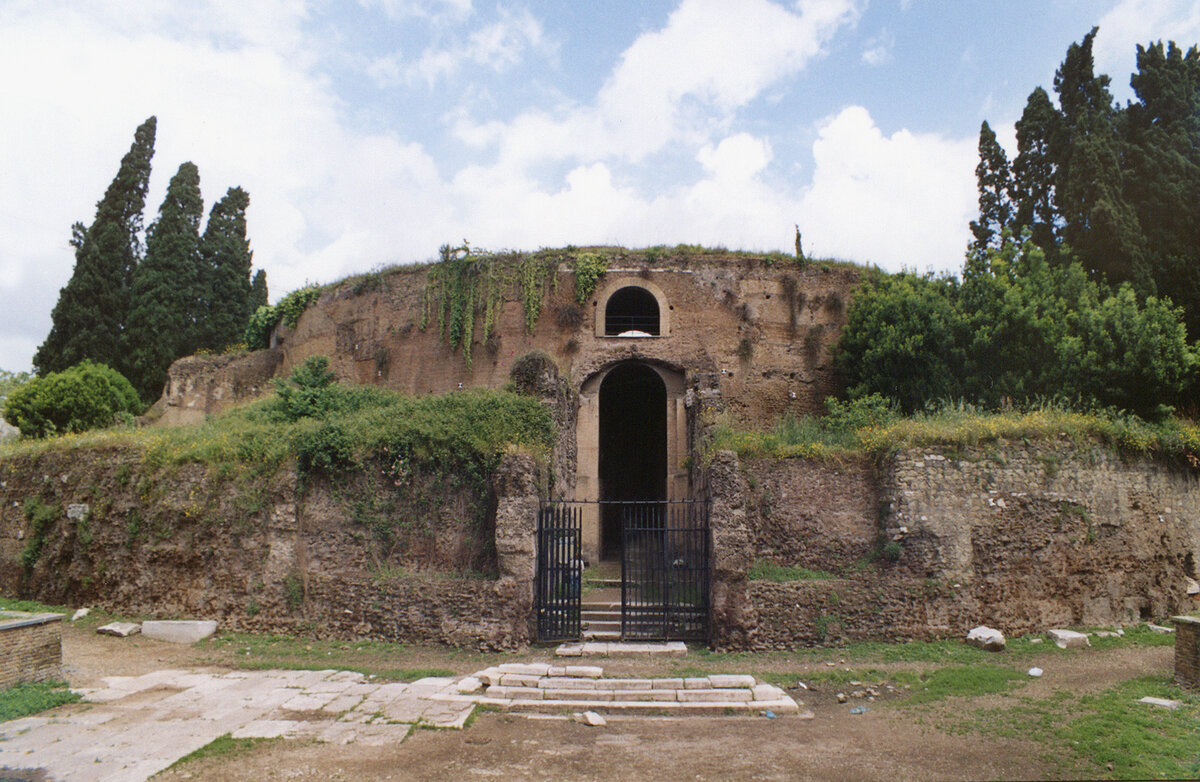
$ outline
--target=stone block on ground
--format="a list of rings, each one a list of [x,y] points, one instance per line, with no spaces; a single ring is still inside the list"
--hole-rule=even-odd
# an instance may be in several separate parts
[[[749,688],[754,686],[756,682],[753,676],[747,675],[732,675],[712,674],[708,678],[713,688]]]
[[[967,636],[966,642],[983,650],[997,652],[1001,651],[1005,648],[1006,640],[1002,632],[986,626],[980,625],[972,629]]]
[[[194,643],[209,637],[216,631],[217,622],[212,620],[154,620],[142,622],[142,633],[145,637],[176,643]]]
[[[125,622],[114,622],[97,628],[96,633],[125,638],[138,633],[141,631],[141,625],[137,623]]]
[[[77,621],[89,615],[91,609],[87,608],[80,608],[73,613],[71,617],[70,621],[73,622]]]
[[[598,666],[565,666],[564,676],[578,678],[600,678],[603,673],[603,669]]]
[[[1147,623],[1147,628],[1154,633],[1163,634],[1174,634],[1175,629],[1150,623]]]
[[[574,717],[576,721],[589,726],[600,727],[605,726],[607,723],[603,716],[593,711],[587,711],[580,713],[576,713]]]
[[[1087,635],[1078,632],[1062,629],[1053,629],[1046,632],[1057,646],[1062,649],[1069,649],[1090,647],[1090,641]]]
[[[1142,697],[1139,702],[1160,707],[1166,708],[1173,711],[1181,707],[1182,702],[1175,700],[1159,698],[1150,696]]]

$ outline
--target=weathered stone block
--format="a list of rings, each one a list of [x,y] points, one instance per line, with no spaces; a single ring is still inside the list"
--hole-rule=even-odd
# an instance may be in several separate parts
[[[154,620],[142,622],[142,634],[147,637],[170,642],[190,644],[211,636],[217,630],[217,622],[212,620]]]

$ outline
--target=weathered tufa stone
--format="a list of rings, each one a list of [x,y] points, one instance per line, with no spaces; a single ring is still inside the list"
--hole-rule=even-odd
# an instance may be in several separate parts
[[[194,643],[210,636],[216,631],[217,625],[216,621],[210,620],[155,620],[142,623],[142,634],[147,637],[175,643]]]
[[[141,632],[141,625],[137,623],[125,622],[114,622],[97,628],[96,632],[100,634],[115,636],[124,638]]]
[[[966,642],[983,650],[995,652],[1002,651],[1006,645],[1006,640],[1003,634],[998,630],[981,625],[974,628],[969,632]]]
[[[1090,641],[1085,634],[1073,631],[1062,629],[1053,629],[1046,632],[1057,646],[1062,649],[1069,649],[1090,647]]]

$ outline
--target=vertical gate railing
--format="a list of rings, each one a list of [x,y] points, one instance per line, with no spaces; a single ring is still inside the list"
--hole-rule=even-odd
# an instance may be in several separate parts
[[[539,509],[537,529],[537,568],[535,578],[535,598],[538,639],[544,641],[576,640],[580,637],[582,557],[581,552],[582,526],[582,510],[578,505],[566,503],[542,502]]]
[[[690,501],[621,503],[622,533],[622,637],[631,640],[708,640],[709,568],[708,502]]]

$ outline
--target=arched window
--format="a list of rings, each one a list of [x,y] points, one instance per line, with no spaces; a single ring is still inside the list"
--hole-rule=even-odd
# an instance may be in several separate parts
[[[609,336],[660,336],[660,316],[658,302],[653,293],[641,287],[629,286],[620,289],[610,296],[605,307],[605,324],[604,335]]]

